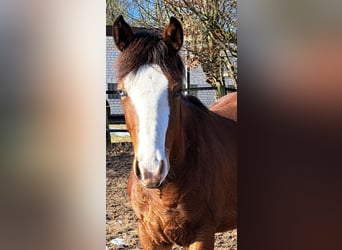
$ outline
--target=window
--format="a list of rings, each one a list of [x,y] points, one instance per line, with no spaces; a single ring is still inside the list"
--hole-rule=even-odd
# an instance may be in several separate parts
[[[119,99],[119,96],[115,93],[113,92],[116,91],[117,87],[117,83],[107,83],[108,91],[113,91],[109,94],[108,95],[108,99]]]

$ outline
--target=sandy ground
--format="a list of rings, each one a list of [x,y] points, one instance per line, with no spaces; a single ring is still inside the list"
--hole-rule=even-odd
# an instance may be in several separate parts
[[[126,188],[133,157],[131,142],[121,142],[119,143],[114,143],[107,148],[107,162],[106,171],[107,175],[106,182],[107,187],[106,194],[106,244],[108,250],[129,249],[141,249],[138,236],[137,225],[137,220],[131,208]],[[224,249],[237,250],[237,234],[236,230],[216,234],[215,249],[222,250]],[[180,250],[185,248],[175,246],[173,250]]]

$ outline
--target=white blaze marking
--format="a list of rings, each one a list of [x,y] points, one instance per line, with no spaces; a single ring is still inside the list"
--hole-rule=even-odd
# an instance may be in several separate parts
[[[170,110],[168,100],[168,81],[159,66],[155,65],[144,65],[137,70],[136,74],[132,73],[129,74],[123,79],[126,91],[132,102],[135,108],[139,124],[138,139],[139,141],[137,157],[140,167],[153,173],[157,172],[161,160],[164,160],[164,163],[167,164],[165,153],[165,140],[169,117]]]

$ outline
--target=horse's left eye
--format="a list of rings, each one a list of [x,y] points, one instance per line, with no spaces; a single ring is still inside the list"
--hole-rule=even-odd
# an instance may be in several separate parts
[[[128,95],[127,94],[124,90],[121,89],[117,91],[120,97],[124,97]]]
[[[182,91],[181,89],[174,92],[174,97],[177,97],[181,95]]]

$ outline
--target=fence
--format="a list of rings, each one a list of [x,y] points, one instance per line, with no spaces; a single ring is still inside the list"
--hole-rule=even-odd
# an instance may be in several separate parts
[[[122,107],[121,106],[120,97],[117,92],[116,87],[116,83],[108,83],[108,90],[106,90],[107,98],[107,103],[110,107],[110,114],[111,118],[110,118],[115,124],[115,118],[117,118],[118,122],[120,121],[120,117],[122,117],[123,113]],[[195,85],[190,85],[194,87],[186,88],[184,89],[184,93],[195,96],[206,106],[209,107],[215,100],[215,93],[216,87],[198,87]],[[229,86],[230,87],[226,87],[226,93],[238,91],[234,88]]]

